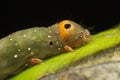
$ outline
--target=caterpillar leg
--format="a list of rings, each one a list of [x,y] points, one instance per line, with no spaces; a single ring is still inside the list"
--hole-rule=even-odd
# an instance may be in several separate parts
[[[64,47],[65,50],[70,52],[74,50],[70,47],[71,46],[66,45]]]
[[[38,58],[31,58],[29,61],[29,66],[32,65],[37,64],[42,62],[42,60]]]

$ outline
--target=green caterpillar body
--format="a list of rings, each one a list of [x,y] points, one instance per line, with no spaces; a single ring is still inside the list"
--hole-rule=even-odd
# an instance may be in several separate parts
[[[62,40],[57,36],[59,35],[58,30],[55,30],[54,34],[52,33],[51,28],[58,29],[53,27],[57,27],[54,25],[54,26],[47,29],[45,28],[33,28],[25,30],[20,31],[12,34],[8,36],[7,37],[0,40],[0,72],[1,70],[0,74],[0,78],[8,76],[10,74],[14,74],[18,71],[22,71],[20,70],[25,68],[23,67],[27,67],[26,66],[28,62],[30,57],[36,57],[42,59],[46,58],[46,57],[60,53],[60,49],[62,48],[63,44]]]
[[[63,48],[65,45],[69,45],[60,37],[60,31],[58,27],[58,24],[55,24],[47,28],[41,27],[37,27],[24,30],[18,31],[9,35],[6,37],[0,40],[0,71],[0,80],[2,80],[9,76],[17,73],[21,71],[30,64],[29,63],[29,62],[31,58],[45,59],[45,58],[56,55],[62,52],[63,52]],[[88,38],[88,34],[86,31],[85,34],[87,35],[83,35],[83,33],[77,38],[76,39],[78,43],[79,40],[78,41],[77,39],[81,39],[79,44],[81,45],[81,42],[85,42],[85,37]],[[81,30],[78,31],[84,30],[85,31],[85,30],[78,26]],[[84,36],[80,37],[82,35]],[[84,39],[81,38],[84,37]]]

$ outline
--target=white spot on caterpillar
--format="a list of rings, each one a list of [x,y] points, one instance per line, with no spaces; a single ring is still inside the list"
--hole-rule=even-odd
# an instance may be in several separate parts
[[[56,33],[59,34],[58,30]]]
[[[17,58],[19,56],[16,54],[15,53],[14,58]]]
[[[28,51],[32,50],[30,49],[32,48],[28,48]]]
[[[78,36],[76,36],[75,39],[78,39]]]
[[[16,46],[19,44],[15,43],[15,47]]]
[[[14,39],[10,38],[10,42],[11,41]]]
[[[35,37],[32,37],[32,39],[35,39]]]
[[[8,37],[10,38],[12,36],[9,35]]]
[[[58,49],[59,50],[61,50],[60,46]]]
[[[12,41],[13,40],[10,35],[7,37],[11,38],[8,40]]]
[[[47,31],[50,33],[51,33],[51,30]]]
[[[48,35],[48,38],[51,38],[51,35]]]
[[[37,30],[34,30],[34,32],[37,32]]]
[[[26,35],[23,35],[23,37],[26,37]]]
[[[22,50],[18,49],[18,53],[19,52]]]
[[[33,56],[34,52],[32,50],[30,54],[32,54]]]
[[[57,42],[56,40],[56,44],[59,44],[58,40]]]

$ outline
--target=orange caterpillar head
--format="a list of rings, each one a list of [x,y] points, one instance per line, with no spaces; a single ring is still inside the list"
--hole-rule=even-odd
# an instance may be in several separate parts
[[[65,44],[71,47],[71,48],[75,48],[78,47],[87,42],[89,42],[90,39],[89,38],[90,34],[88,30],[83,28],[78,24],[72,21],[68,20],[65,20],[60,22],[59,21],[58,26],[59,30],[61,39],[65,42]]]

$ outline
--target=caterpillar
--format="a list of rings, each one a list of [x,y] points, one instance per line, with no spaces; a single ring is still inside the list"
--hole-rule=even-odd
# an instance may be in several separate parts
[[[6,78],[11,75],[21,72],[22,70],[30,65],[33,65],[39,63],[44,59],[50,57],[51,57],[58,54],[69,51],[73,51],[74,49],[79,47],[84,44],[90,41],[89,35],[90,37],[90,33],[86,28],[85,30],[82,26],[75,22],[70,20],[64,20],[57,23],[56,23],[52,25],[47,27],[48,28],[42,27],[35,27],[18,31],[15,32],[5,37],[0,40],[0,76],[0,80],[2,80]]]

